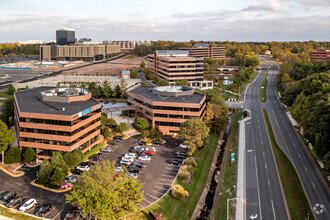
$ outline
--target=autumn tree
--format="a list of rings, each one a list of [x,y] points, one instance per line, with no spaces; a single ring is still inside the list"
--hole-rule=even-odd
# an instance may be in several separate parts
[[[137,130],[141,132],[142,131],[147,129],[151,126],[150,125],[148,121],[145,117],[137,117],[134,122],[134,126]]]
[[[122,173],[116,173],[115,168],[115,162],[111,162],[106,160],[92,167],[88,172],[84,172],[78,179],[70,194],[66,194],[66,202],[76,205],[82,212],[82,216],[85,217],[89,214],[93,214],[96,218],[105,219],[120,219],[129,213],[136,212],[143,196],[143,192],[141,189],[143,185],[138,180],[127,176],[129,175],[125,167]]]
[[[145,66],[145,62],[143,60],[140,64],[140,68],[144,68]]]
[[[221,95],[220,94],[211,98],[212,107],[214,115],[214,126],[216,132],[218,130],[219,132],[225,128],[228,124],[228,108]]]
[[[189,86],[189,81],[186,79],[179,79],[181,80],[177,80],[175,81],[175,85],[180,86]]]
[[[15,141],[14,135],[13,133],[7,126],[4,122],[0,120],[0,150],[2,153],[2,162],[4,162],[4,152],[8,147],[9,145]]]
[[[190,146],[190,150],[193,152],[204,144],[204,140],[208,137],[209,133],[209,129],[204,122],[200,119],[196,117],[195,117],[185,121],[185,122],[181,124],[179,134],[180,139],[187,145]]]
[[[15,91],[15,87],[11,84],[10,85],[8,88],[7,94],[12,95],[13,95]]]
[[[117,128],[120,133],[121,131],[121,133],[129,130],[129,128],[128,124],[127,124],[123,122],[121,122],[118,126]]]
[[[213,105],[211,102],[208,102],[206,108],[206,112],[204,118],[204,120],[205,124],[209,127],[211,127],[211,123],[212,123],[214,118]]]

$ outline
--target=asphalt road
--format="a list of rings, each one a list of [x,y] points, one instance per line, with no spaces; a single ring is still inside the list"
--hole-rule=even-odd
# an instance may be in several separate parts
[[[246,212],[247,219],[263,219],[288,219],[281,190],[279,188],[279,183],[274,166],[274,160],[272,156],[264,122],[261,112],[262,108],[266,108],[268,112],[274,132],[279,144],[292,161],[297,170],[302,182],[312,208],[317,219],[329,219],[330,201],[329,189],[326,184],[305,147],[283,108],[277,98],[275,92],[275,78],[279,71],[276,63],[266,58],[267,63],[261,61],[262,73],[257,77],[255,82],[250,85],[245,94],[245,102],[239,104],[229,103],[228,106],[246,108],[251,110],[252,119],[246,123],[246,197],[247,199]],[[265,103],[259,103],[259,88],[263,78],[268,70],[269,72],[268,78],[269,82],[267,89],[268,101]],[[272,68],[269,63],[273,64]]]

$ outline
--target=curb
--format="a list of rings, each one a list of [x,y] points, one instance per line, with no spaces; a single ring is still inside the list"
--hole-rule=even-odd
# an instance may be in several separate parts
[[[0,169],[6,173],[7,174],[13,177],[20,177],[24,175],[25,173],[22,171],[18,171],[22,173],[20,174],[14,174],[7,170],[1,166],[0,165]],[[21,168],[19,167],[15,169],[14,170]]]
[[[18,214],[19,214],[35,218],[36,219],[47,219],[45,218],[44,218],[36,216],[30,214],[25,212],[21,212],[16,210],[12,208],[8,208],[4,206],[1,204],[0,207],[2,207],[7,209],[11,212],[9,213]],[[0,218],[1,220],[1,216],[5,217],[9,219],[14,219],[6,216],[1,215],[0,214]]]
[[[59,190],[51,189],[42,185],[35,183],[32,181],[31,184],[32,185],[42,189],[46,189],[45,190],[57,193],[61,193],[70,191],[72,189],[72,185],[70,188],[63,190]]]

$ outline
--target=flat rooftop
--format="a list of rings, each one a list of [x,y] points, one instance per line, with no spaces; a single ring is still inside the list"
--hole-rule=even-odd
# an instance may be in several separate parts
[[[189,95],[169,96],[165,96],[156,94],[153,92],[155,87],[149,86],[143,86],[138,88],[137,88],[130,91],[129,92],[137,95],[146,99],[148,99],[155,102],[163,102],[184,103],[189,103],[198,104],[201,102],[205,95],[197,93],[193,93]],[[171,88],[166,88],[162,89],[162,87],[157,87],[156,90],[163,90],[166,92],[180,92],[184,90],[182,90],[177,88],[169,89]],[[175,86],[173,87],[178,87],[176,86]]]
[[[42,92],[53,89],[57,88],[59,87],[47,87],[43,86],[45,87],[40,87],[26,90],[15,93],[15,97],[18,105],[19,112],[33,113],[46,114],[61,115],[70,116],[78,113],[100,103],[96,100],[92,98],[85,101],[77,101],[69,103],[59,102],[53,102],[41,101],[40,97]]]

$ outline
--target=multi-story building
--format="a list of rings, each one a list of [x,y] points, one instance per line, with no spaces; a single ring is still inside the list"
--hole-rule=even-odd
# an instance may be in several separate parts
[[[67,45],[74,44],[75,42],[75,30],[73,29],[66,28],[62,28],[60,29],[56,29],[56,44],[61,45]]]
[[[62,60],[71,60],[69,61],[80,60],[91,61],[104,59],[110,56],[110,55],[120,53],[120,47],[115,45],[66,45],[62,46],[48,45],[44,45],[40,47],[40,60],[49,61],[53,59]]]
[[[204,80],[204,73],[203,58],[190,57],[188,51],[178,50],[158,50],[153,54],[149,54],[147,60],[147,68],[149,69],[159,77],[166,80],[171,84],[175,84],[176,80],[187,79],[190,84],[190,86],[202,89],[205,89],[213,87],[213,82]]]
[[[22,91],[14,93],[14,114],[16,133],[18,140],[19,146],[23,151],[27,148],[35,148],[38,158],[45,159],[49,158],[54,151],[70,152],[79,149],[84,153],[102,141],[103,137],[100,132],[101,103],[91,97],[91,93],[87,90],[82,88],[41,87]]]
[[[310,60],[313,61],[321,60],[330,61],[330,50],[313,50],[315,51],[311,51],[310,56]]]
[[[17,43],[21,44],[22,45],[38,44],[42,44],[44,42],[41,40],[28,40],[26,41],[18,41]]]
[[[140,87],[128,92],[128,102],[134,106],[137,113],[142,113],[149,121],[152,126],[165,134],[170,134],[177,133],[180,129],[180,125],[188,119],[194,117],[203,118],[205,114],[206,96],[202,94],[195,93],[193,88],[182,86],[164,86],[162,87]]]
[[[179,50],[181,50],[188,51],[190,56],[200,58],[207,58],[216,59],[225,58],[226,56],[226,48],[224,47],[214,47],[210,44],[196,44],[191,47],[179,48]]]

